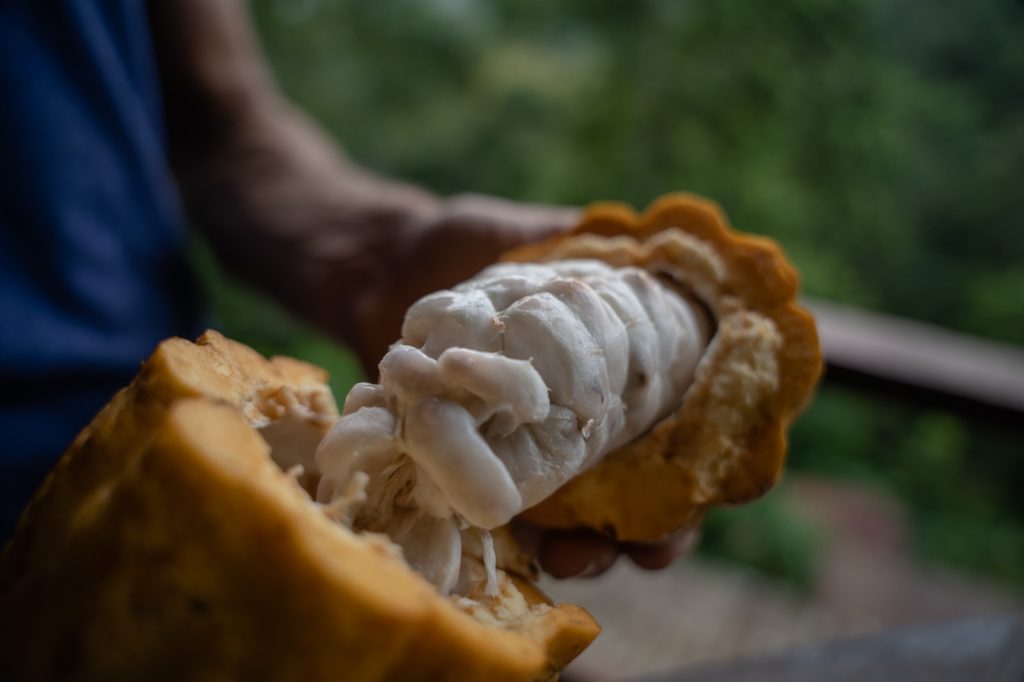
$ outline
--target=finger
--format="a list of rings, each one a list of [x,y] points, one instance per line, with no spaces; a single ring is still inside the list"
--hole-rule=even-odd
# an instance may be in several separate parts
[[[579,577],[591,577],[604,572],[613,565],[619,554],[618,547],[614,541],[593,531],[581,530],[559,531],[547,531],[541,539],[538,554],[538,560],[544,571],[557,578]]]
[[[623,548],[626,553],[636,565],[647,570],[659,570],[666,567],[679,557],[691,552],[699,539],[699,528],[690,528],[672,534],[664,540],[653,543],[623,543]]]
[[[568,230],[579,222],[582,214],[578,208],[570,207],[523,203],[484,195],[464,194],[450,198],[446,203],[445,218],[451,222],[470,225],[476,228],[487,227],[493,247],[500,253],[519,245],[543,239]]]

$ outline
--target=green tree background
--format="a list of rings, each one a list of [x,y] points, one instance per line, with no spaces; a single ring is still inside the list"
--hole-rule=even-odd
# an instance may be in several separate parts
[[[532,201],[578,204],[611,198],[642,206],[663,192],[684,188],[715,199],[726,208],[734,225],[780,239],[800,271],[808,294],[922,320],[1015,344],[1024,344],[1024,7],[1013,0],[850,0],[841,3],[813,0],[697,2],[686,0],[377,0],[256,0],[252,7],[274,71],[285,92],[336,137],[354,159],[380,172],[418,182],[440,193],[476,191]],[[1024,456],[1019,429],[999,428],[827,385],[792,435],[791,469],[857,479],[892,492],[908,504],[920,555],[1022,586],[1024,578]],[[225,277],[200,246],[196,254],[225,330],[266,352],[294,354],[329,367],[339,395],[359,376],[350,356]],[[791,518],[769,496],[762,502],[709,518],[703,551],[753,564],[799,585],[807,578],[820,538]]]

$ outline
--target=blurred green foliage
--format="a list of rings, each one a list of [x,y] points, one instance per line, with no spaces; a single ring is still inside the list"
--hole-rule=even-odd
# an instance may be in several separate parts
[[[732,508],[712,509],[702,523],[699,552],[706,557],[752,568],[776,578],[792,590],[803,591],[813,587],[814,572],[827,539],[823,528],[793,508],[783,483],[772,493],[752,503]]]
[[[825,385],[808,412],[791,432],[790,470],[830,476],[889,491],[907,506],[915,547],[920,555],[994,577],[1011,586],[1024,587],[1024,464],[1021,429],[966,421],[947,413],[919,408],[877,395],[869,396]]]
[[[698,2],[687,0],[376,0],[255,0],[253,10],[273,68],[285,92],[334,134],[353,158],[378,171],[418,182],[440,193],[479,191],[532,201],[582,204],[595,199],[619,199],[641,206],[665,191],[686,189],[717,199],[738,227],[779,238],[802,273],[806,292],[1014,343],[1024,343],[1024,8],[1015,1],[825,0]],[[888,488],[910,505],[921,554],[1024,585],[1024,456],[1017,433],[968,424],[955,417],[829,387],[793,432],[792,469],[865,480]],[[208,258],[204,264],[227,329],[265,351],[288,352],[328,364],[340,390],[356,379],[354,362],[305,329],[295,334],[279,313],[264,312],[258,299],[224,281]],[[799,581],[806,570],[772,560],[771,551],[743,548],[750,531],[721,529],[712,545]],[[734,523],[801,535],[780,513],[769,524],[739,513]]]

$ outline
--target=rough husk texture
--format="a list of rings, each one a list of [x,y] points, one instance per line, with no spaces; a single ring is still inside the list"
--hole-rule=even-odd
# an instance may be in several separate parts
[[[778,480],[786,454],[786,428],[807,403],[823,367],[813,316],[795,303],[799,278],[775,241],[732,231],[716,204],[688,194],[673,194],[660,198],[640,216],[625,204],[593,204],[575,230],[539,244],[524,246],[505,255],[505,261],[540,261],[578,257],[600,258],[616,265],[636,265],[667,274],[680,282],[710,310],[718,329],[678,410],[640,438],[612,453],[523,515],[530,520],[549,527],[590,527],[611,533],[623,540],[652,540],[682,526],[696,523],[709,505],[742,503],[762,494]],[[771,391],[753,391],[759,370],[774,369],[777,378]],[[644,249],[644,241],[661,245]]]
[[[271,460],[267,445],[248,419],[258,396],[281,388],[318,389],[326,378],[322,370],[286,357],[268,361],[246,347],[210,331],[195,344],[177,338],[162,343],[130,387],[120,392],[73,444],[37,494],[0,559],[0,678],[32,680],[68,679],[467,680],[530,680],[551,678],[595,637],[599,628],[584,610],[569,605],[547,606],[543,596],[513,576],[526,599],[482,606],[476,619],[444,599],[381,543],[356,536],[329,520]]]

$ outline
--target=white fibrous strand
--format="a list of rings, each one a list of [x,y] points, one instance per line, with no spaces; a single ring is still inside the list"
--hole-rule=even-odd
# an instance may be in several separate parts
[[[494,549],[489,531],[541,500],[615,448],[633,440],[680,405],[708,339],[708,322],[700,308],[643,268],[616,268],[596,260],[568,260],[544,264],[497,264],[454,288],[425,296],[408,310],[400,339],[380,362],[380,384],[358,383],[346,398],[343,415],[317,449],[316,464],[322,478],[317,497],[322,504],[346,490],[358,472],[366,476],[365,501],[350,511],[354,529],[385,533],[401,547],[408,563],[447,594],[458,585],[463,548],[460,531],[468,527],[480,528],[488,595],[497,592]]]
[[[488,529],[480,529],[483,558],[483,562],[485,567],[487,576],[486,581],[485,594],[489,596],[494,596],[498,594],[498,581],[496,565],[496,556],[493,537]]]

